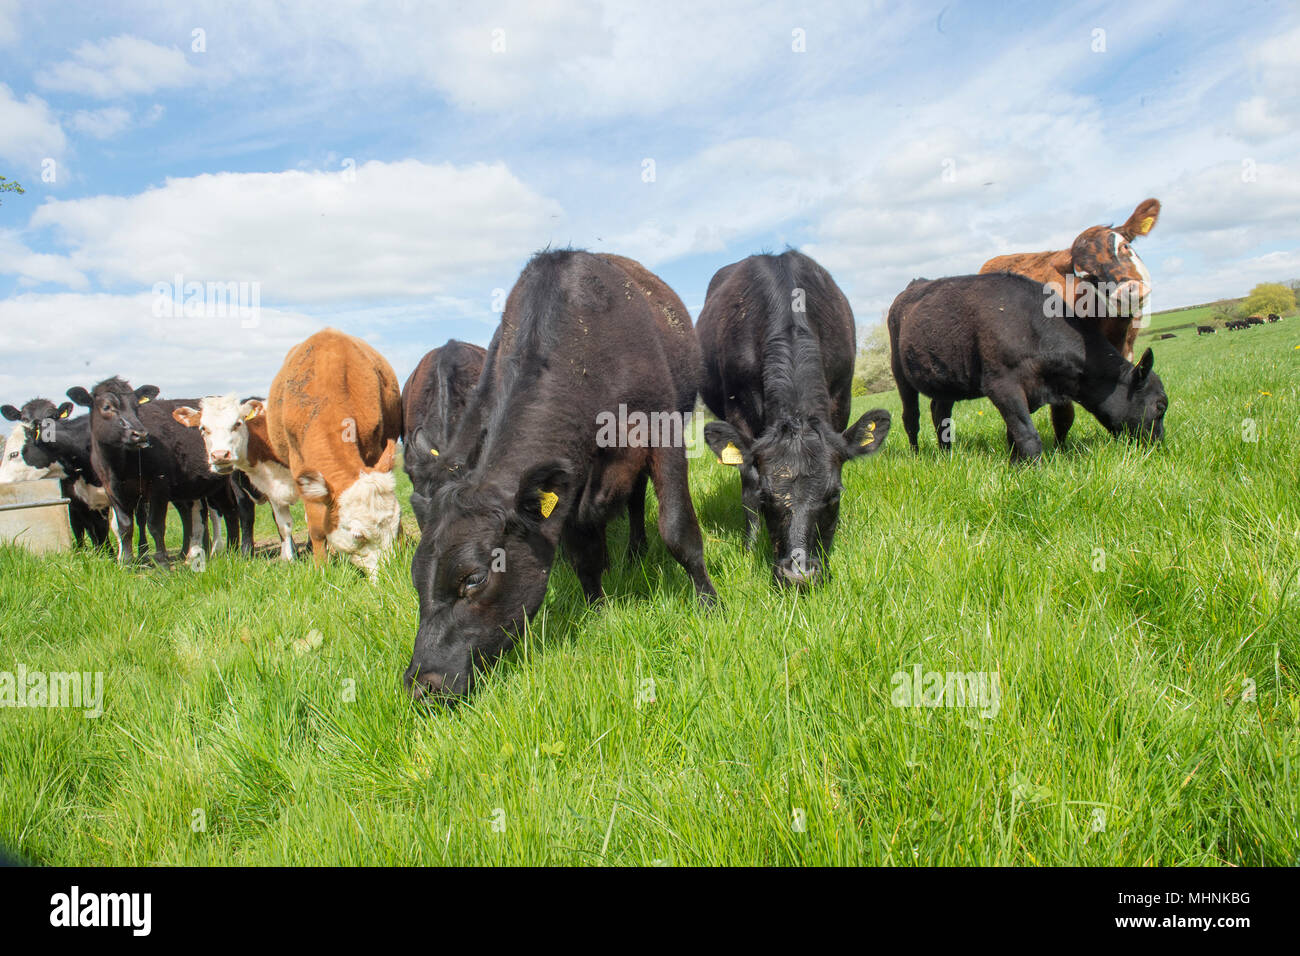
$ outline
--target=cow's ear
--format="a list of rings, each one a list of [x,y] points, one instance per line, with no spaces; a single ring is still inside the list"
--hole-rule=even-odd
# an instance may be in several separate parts
[[[1131,242],[1137,237],[1147,235],[1154,227],[1159,217],[1161,206],[1158,200],[1151,198],[1140,203],[1129,218],[1117,231]]]
[[[264,402],[258,399],[248,399],[239,406],[238,413],[243,420],[248,421],[266,413]]]
[[[144,404],[156,398],[161,391],[157,386],[149,385],[144,385],[135,389],[134,393],[138,404]]]
[[[412,436],[409,452],[417,459],[435,458],[440,455],[439,450],[435,447],[427,431],[423,426],[419,426]]]
[[[21,413],[19,409],[12,405],[7,404],[0,407],[0,413],[6,420],[13,421],[18,421],[21,417]]]
[[[396,449],[396,441],[390,438],[386,443],[384,450],[373,468],[369,470],[375,472],[384,473],[391,472],[394,466]]]
[[[515,498],[515,510],[523,517],[533,523],[540,523],[553,517],[558,509],[561,515],[567,511],[571,481],[569,467],[561,461],[552,461],[530,467],[522,476]]]
[[[295,479],[300,495],[304,500],[319,501],[329,500],[330,494],[329,488],[323,476],[318,471],[308,471],[297,475]]]
[[[751,443],[733,427],[725,422],[716,421],[706,424],[704,430],[704,440],[723,465],[740,466],[750,462]]]
[[[1135,381],[1140,385],[1144,383],[1148,377],[1153,367],[1154,357],[1151,348],[1147,348],[1140,358],[1136,366],[1135,373]]]
[[[891,427],[891,414],[885,409],[875,409],[867,412],[841,434],[845,444],[846,460],[878,452],[883,445]]]
[[[75,407],[71,402],[65,402],[60,405],[57,411],[57,419],[67,419]]]
[[[88,407],[92,407],[92,398],[85,388],[78,386],[67,389],[65,395],[78,405]]]
[[[175,421],[184,426],[192,428],[199,426],[201,419],[201,414],[199,410],[186,406],[182,406],[173,410],[172,416]]]

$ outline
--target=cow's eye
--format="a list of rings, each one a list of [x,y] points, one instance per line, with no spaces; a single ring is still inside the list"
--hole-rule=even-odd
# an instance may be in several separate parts
[[[460,588],[461,595],[465,596],[481,588],[487,581],[487,572],[482,569],[470,572],[462,578]]]

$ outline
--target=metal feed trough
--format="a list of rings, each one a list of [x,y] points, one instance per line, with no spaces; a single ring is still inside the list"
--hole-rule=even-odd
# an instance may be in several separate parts
[[[38,554],[70,550],[72,543],[68,512],[68,500],[62,496],[61,483],[56,477],[29,481],[0,483],[0,544],[19,544]]]

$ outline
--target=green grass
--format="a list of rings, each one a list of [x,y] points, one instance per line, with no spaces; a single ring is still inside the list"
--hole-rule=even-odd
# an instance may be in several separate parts
[[[1149,452],[1112,440],[1082,411],[1070,446],[1034,467],[1009,466],[997,413],[984,401],[957,406],[955,454],[942,459],[929,431],[916,458],[906,447],[894,392],[858,400],[859,409],[882,404],[895,412],[895,432],[880,455],[847,467],[842,521],[827,585],[801,598],[773,591],[765,556],[743,552],[736,473],[705,457],[692,463],[692,486],[723,611],[697,613],[686,578],[652,532],[649,559],[631,568],[622,559],[626,522],[613,525],[607,607],[586,609],[573,573],[561,563],[527,642],[485,678],[472,701],[448,713],[413,704],[399,688],[418,620],[406,542],[373,588],[341,561],[324,569],[218,555],[203,574],[119,568],[101,554],[38,558],[0,547],[0,669],[104,671],[105,711],[97,720],[63,709],[0,709],[0,844],[37,862],[64,864],[653,864],[1294,864],[1300,854],[1300,687],[1297,682],[1300,623],[1300,322],[1287,322],[1242,333],[1156,343],[1157,365],[1171,398],[1165,446]],[[987,720],[972,708],[892,706],[893,674],[926,671],[999,672],[1000,710]],[[324,638],[315,650],[294,649],[313,628]],[[654,702],[636,699],[653,680]]]

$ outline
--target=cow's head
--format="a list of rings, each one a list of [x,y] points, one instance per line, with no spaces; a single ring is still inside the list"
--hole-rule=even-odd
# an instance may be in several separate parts
[[[1137,317],[1142,314],[1151,290],[1151,275],[1132,247],[1135,238],[1148,234],[1157,222],[1160,212],[1160,203],[1154,199],[1147,199],[1138,205],[1127,221],[1119,227],[1095,226],[1085,230],[1075,239],[1070,251],[1075,275],[1088,277],[1107,292],[1108,315]]]
[[[845,462],[879,451],[890,429],[891,416],[885,409],[870,410],[841,434],[819,419],[786,419],[773,424],[753,443],[730,424],[714,421],[705,426],[704,439],[722,463],[736,466],[741,472],[743,506],[751,513],[762,513],[774,551],[773,575],[777,584],[810,587],[819,578],[838,524],[842,468]]]
[[[562,524],[571,504],[572,468],[555,460],[528,468],[514,489],[489,484],[473,487],[469,478],[444,484],[436,496],[436,519],[424,532],[412,563],[412,580],[419,596],[420,620],[411,663],[403,676],[412,694],[465,695],[471,688],[475,666],[487,664],[507,648],[543,602]]]
[[[107,447],[125,450],[135,450],[148,447],[150,435],[138,416],[138,406],[152,400],[160,391],[157,386],[147,385],[133,389],[119,376],[99,382],[89,394],[83,387],[72,387],[67,392],[67,396],[79,405],[89,408],[91,431],[94,440]]]
[[[25,436],[20,451],[21,460],[30,467],[38,469],[50,469],[57,466],[56,458],[51,449],[58,423],[68,418],[74,407],[71,402],[65,402],[58,406],[45,398],[34,398],[20,408],[10,405],[0,406],[0,416],[19,423],[19,428],[14,430]]]
[[[265,414],[265,407],[262,401],[256,398],[240,402],[234,393],[206,397],[200,400],[198,410],[185,405],[173,410],[173,418],[182,425],[199,429],[204,441],[210,469],[217,474],[229,474],[239,467],[248,466],[249,423]]]
[[[1154,360],[1153,351],[1148,347],[1136,364],[1128,367],[1100,401],[1096,417],[1112,434],[1134,437],[1143,442],[1163,440],[1163,421],[1168,402],[1160,377],[1152,371]]]
[[[374,467],[363,466],[355,480],[331,483],[320,471],[308,470],[295,476],[299,492],[304,501],[324,506],[326,538],[330,545],[344,554],[372,580],[376,580],[379,561],[392,549],[400,530],[400,507],[396,493],[396,479],[393,473],[396,443],[390,439]]]

